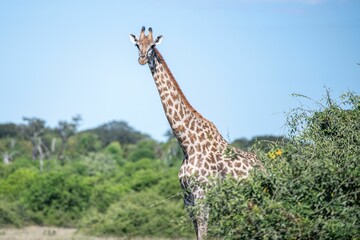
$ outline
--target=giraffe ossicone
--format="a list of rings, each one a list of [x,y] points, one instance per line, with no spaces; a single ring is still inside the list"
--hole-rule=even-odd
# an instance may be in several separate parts
[[[210,180],[214,178],[218,178],[222,179],[229,176],[239,179],[245,178],[249,175],[249,171],[256,166],[262,167],[262,165],[254,153],[242,151],[231,146],[222,136],[214,124],[205,118],[193,108],[186,98],[162,56],[156,47],[163,39],[162,34],[154,39],[153,38],[152,28],[148,28],[149,34],[145,35],[145,27],[142,28],[138,39],[134,34],[130,34],[130,39],[139,50],[139,58],[138,60],[141,65],[148,64],[157,87],[163,108],[171,128],[184,154],[184,158],[178,175],[182,189],[184,190],[184,202],[186,206],[194,205],[198,200],[206,196],[206,185],[210,186]],[[205,239],[207,232],[208,209],[207,206],[201,206],[203,210],[192,219],[198,239]]]

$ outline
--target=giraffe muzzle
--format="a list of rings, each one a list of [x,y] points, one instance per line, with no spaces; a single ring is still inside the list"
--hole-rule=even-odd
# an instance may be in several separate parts
[[[148,60],[146,56],[145,54],[145,56],[141,55],[140,55],[138,60],[139,64],[144,65],[146,64]]]

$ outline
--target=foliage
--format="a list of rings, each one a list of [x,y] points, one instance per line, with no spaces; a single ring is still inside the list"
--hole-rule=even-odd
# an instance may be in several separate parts
[[[36,170],[37,168],[37,163],[34,161],[30,160],[27,158],[20,158],[13,162],[9,165],[0,164],[0,177],[3,179],[7,178],[9,175],[21,168],[28,169]]]
[[[26,138],[30,140],[32,145],[32,159],[36,159],[38,156],[41,160],[42,159],[44,155],[43,150],[42,137],[45,132],[45,121],[41,119],[35,117],[29,118],[30,117],[25,117],[22,119],[28,123],[24,129],[24,131]]]
[[[178,160],[185,158],[179,144],[176,138],[175,137],[171,137],[167,142],[163,144],[162,148],[162,152],[161,159],[163,159],[166,165],[171,166],[176,166],[180,167],[180,165],[178,165],[182,162]]]
[[[187,231],[181,231],[181,229],[178,225],[177,220],[183,217],[185,213],[181,208],[181,203],[177,202],[168,201],[155,193],[145,191],[126,195],[117,202],[111,205],[106,212],[102,214],[94,210],[89,213],[82,221],[82,228],[89,233],[99,235],[134,236],[145,236],[166,237],[170,237],[174,238],[182,236],[188,236],[193,233],[187,229]]]
[[[67,146],[67,144],[69,137],[74,136],[76,132],[81,120],[82,119],[80,115],[78,115],[73,117],[71,122],[63,121],[59,121],[56,130],[59,135],[61,139],[61,146],[59,154],[59,158],[62,162],[63,165],[64,163],[64,153],[65,149]]]
[[[175,201],[183,201],[183,193],[179,182],[178,175],[178,168],[176,167],[177,168],[172,168],[163,173],[163,177],[159,180],[157,184],[153,189],[160,195],[166,198],[167,199]]]
[[[41,174],[37,168],[37,162],[29,159],[19,159],[8,165],[0,164],[0,226],[10,225],[21,226],[29,224],[52,225],[67,227],[80,227],[97,235],[109,235],[113,234],[124,235],[183,237],[192,234],[192,227],[188,225],[184,227],[179,225],[178,216],[187,220],[187,215],[183,208],[182,197],[177,177],[178,168],[170,168],[159,160],[145,158],[134,162],[123,159],[120,166],[116,160],[121,152],[118,144],[111,144],[99,152],[89,153],[85,156],[80,156],[62,166],[58,160],[45,160],[44,165],[44,170]],[[136,225],[142,223],[135,232],[126,232],[111,230],[118,226],[125,231],[132,231]],[[134,148],[155,147],[151,142],[140,144]],[[123,217],[115,221],[114,218],[119,211],[124,212]],[[127,215],[133,215],[127,222],[123,222]],[[140,210],[135,214],[131,211]],[[155,205],[149,210],[149,205]]]
[[[24,219],[26,219],[26,216],[21,206],[16,202],[12,202],[1,200],[0,201],[0,227],[14,226],[19,227],[23,226],[24,222]]]
[[[17,199],[21,196],[22,192],[26,190],[29,186],[30,187],[35,178],[36,178],[37,172],[36,170],[27,168],[20,168],[11,173],[7,178],[1,179],[0,180],[0,196],[5,199],[12,201],[16,200]]]
[[[131,152],[130,156],[129,154],[128,160],[135,162],[142,159],[146,158],[153,159],[155,158],[154,152],[150,149],[144,148],[138,148]]]
[[[54,225],[65,227],[81,227],[83,231],[97,235],[114,235],[126,237],[143,236],[179,238],[193,236],[193,229],[183,205],[182,193],[177,174],[183,155],[176,141],[170,134],[167,142],[160,144],[130,127],[126,122],[114,121],[94,129],[77,133],[75,125],[67,126],[67,122],[61,123],[65,134],[61,140],[58,130],[46,127],[45,121],[35,118],[27,118],[28,125],[0,124],[0,153],[11,155],[11,161],[7,164],[0,163],[0,226],[21,226],[29,224]],[[317,110],[300,108],[294,109],[288,116],[289,134],[288,138],[268,136],[235,140],[232,144],[246,150],[254,148],[265,167],[267,172],[253,171],[250,177],[239,182],[230,178],[211,188],[205,201],[211,208],[210,217],[210,236],[222,239],[360,239],[360,206],[360,171],[359,167],[360,145],[360,111],[359,96],[351,92],[342,96],[341,103],[334,102],[328,94],[322,102],[317,102]],[[43,158],[43,171],[39,172],[39,157]]]
[[[3,159],[5,154],[9,154],[10,160],[12,160],[19,157],[20,156],[27,156],[31,155],[31,143],[21,138],[11,138],[5,137],[7,138],[0,138],[0,155],[2,155]]]
[[[86,170],[85,175],[92,176],[98,174],[108,175],[114,173],[117,169],[116,161],[111,157],[113,156],[109,154],[99,153],[96,153],[83,157],[82,164],[84,164]]]
[[[123,121],[112,121],[110,122],[102,125],[96,128],[90,130],[86,130],[89,132],[94,133],[99,136],[99,138],[102,144],[102,146],[106,146],[112,142],[117,141],[121,144],[134,144],[143,139],[148,138],[148,136],[140,133],[141,132],[136,131],[131,127],[129,126],[127,122]]]
[[[127,162],[123,167],[125,174],[130,177],[135,173],[139,171],[147,170],[151,170],[154,172],[159,172],[160,169],[163,168],[163,163],[162,165],[161,161],[147,158],[144,158],[136,162]]]
[[[148,140],[143,140],[138,143],[135,148],[131,149],[131,150],[128,154],[128,160],[135,162],[137,161],[145,158],[154,159],[156,158],[155,147],[156,149],[156,144],[154,141]]]
[[[23,125],[19,125],[12,123],[7,123],[3,124],[0,124],[0,138],[22,138],[23,136],[24,131],[24,127]]]
[[[73,137],[70,138],[68,143],[68,147],[67,151],[68,155],[72,156],[72,157],[80,155],[85,155],[92,152],[95,152],[101,149],[101,143],[99,139],[98,135],[88,132],[82,132]]]
[[[320,109],[315,111],[307,109],[298,108],[289,115],[290,138],[289,142],[273,146],[268,152],[262,151],[257,152],[267,170],[266,172],[254,171],[250,178],[239,182],[231,179],[226,180],[209,191],[206,203],[211,207],[210,222],[210,232],[212,236],[231,239],[358,239],[360,235],[360,167],[359,163],[360,149],[360,112],[359,97],[353,93],[348,93],[342,96],[342,100],[339,104],[335,102],[327,95],[325,99],[325,104],[320,104]]]
[[[34,180],[32,184],[23,195],[22,200],[25,207],[29,212],[30,217],[34,222],[39,223],[51,224],[59,226],[74,226],[81,215],[89,206],[89,200],[91,193],[91,188],[84,178],[60,172],[61,173],[52,173],[44,174]]]
[[[272,143],[277,142],[284,142],[288,141],[286,137],[280,136],[256,136],[249,140],[245,138],[243,138],[237,139],[232,142],[232,145],[242,150],[248,151],[249,150],[256,144],[257,148],[266,151],[270,150],[272,146]]]
[[[130,193],[131,191],[130,187],[125,184],[117,184],[110,181],[105,181],[101,182],[95,183],[92,189],[92,193],[90,199],[90,204],[93,208],[102,213],[106,211],[110,205],[114,203],[119,201],[120,198],[126,194]]]
[[[124,153],[122,147],[120,143],[116,141],[115,141],[113,142],[112,142],[104,148],[103,152],[112,156],[113,159],[120,165],[122,165],[124,160]]]

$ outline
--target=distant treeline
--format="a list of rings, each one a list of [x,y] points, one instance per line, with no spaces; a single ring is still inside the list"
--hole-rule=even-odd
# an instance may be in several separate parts
[[[24,156],[30,156],[34,159],[47,159],[54,157],[63,160],[67,157],[72,157],[78,154],[82,154],[99,150],[107,146],[113,142],[117,142],[123,146],[136,144],[140,141],[148,140],[160,145],[147,134],[142,133],[132,127],[126,121],[111,121],[94,128],[82,131],[78,131],[78,127],[82,121],[81,116],[75,116],[69,121],[59,121],[58,126],[52,128],[47,126],[45,120],[35,117],[23,117],[24,123],[22,124],[8,123],[0,124],[0,152],[4,153],[3,158],[4,162],[8,162],[17,157]],[[267,142],[285,140],[285,138],[280,136],[260,136],[250,139],[243,138],[233,141],[234,145],[243,150],[248,150],[253,146],[255,142],[261,142],[261,146],[265,148],[268,146]],[[174,138],[170,130],[164,134],[167,138],[168,142]]]

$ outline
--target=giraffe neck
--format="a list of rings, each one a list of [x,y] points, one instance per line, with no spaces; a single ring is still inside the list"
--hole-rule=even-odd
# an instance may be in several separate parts
[[[195,147],[207,140],[214,140],[225,144],[226,142],[218,131],[214,124],[206,119],[192,107],[181,90],[178,84],[160,53],[155,47],[154,49],[154,55],[149,62],[149,66],[156,84],[161,100],[165,114],[174,134],[183,150],[185,155],[191,154]]]

